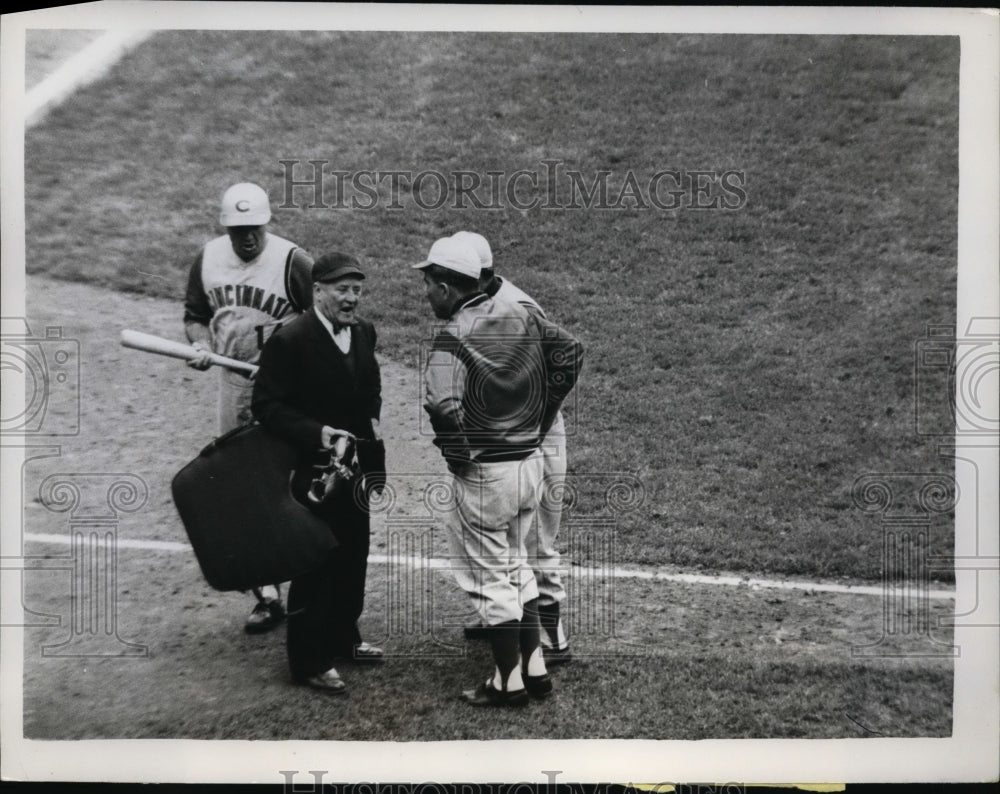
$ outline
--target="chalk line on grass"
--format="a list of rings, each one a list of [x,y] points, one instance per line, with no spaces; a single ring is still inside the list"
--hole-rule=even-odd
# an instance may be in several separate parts
[[[75,90],[99,78],[118,60],[127,52],[152,35],[152,31],[109,31],[68,58],[57,68],[25,94],[25,124],[29,127],[37,123],[54,107],[63,101]]]
[[[730,586],[744,586],[754,589],[778,589],[875,596],[885,596],[886,586],[845,585],[830,582],[784,581],[726,575],[708,575],[673,573],[658,571],[646,571],[624,568],[596,568],[572,565],[566,568],[570,576],[577,572],[593,578],[631,579],[648,581]],[[402,564],[433,569],[451,569],[450,560],[438,558],[424,558],[370,554],[368,560],[369,564]],[[118,538],[117,549],[138,549],[193,553],[190,545],[178,542],[147,540],[135,540]],[[25,541],[63,545],[69,545],[73,539],[68,535],[37,533],[24,533]],[[933,600],[955,600],[954,590],[926,590],[922,594]],[[905,589],[900,585],[896,585],[895,590]]]

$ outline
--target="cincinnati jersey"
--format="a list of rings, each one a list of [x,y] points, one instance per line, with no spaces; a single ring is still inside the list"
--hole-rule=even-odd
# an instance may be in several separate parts
[[[207,323],[210,331],[213,351],[222,355],[253,363],[257,362],[261,348],[273,332],[305,310],[311,302],[308,272],[297,272],[293,266],[296,252],[301,250],[294,243],[268,232],[265,248],[255,259],[245,262],[234,252],[229,236],[223,235],[206,244],[192,270],[186,302],[185,320]]]

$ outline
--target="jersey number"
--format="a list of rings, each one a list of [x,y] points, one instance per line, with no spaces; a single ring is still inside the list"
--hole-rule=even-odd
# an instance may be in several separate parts
[[[255,328],[257,339],[258,349],[262,350],[266,341],[267,341],[264,335],[265,329],[270,328],[272,334],[282,327],[283,323],[278,323],[273,326],[257,325]]]

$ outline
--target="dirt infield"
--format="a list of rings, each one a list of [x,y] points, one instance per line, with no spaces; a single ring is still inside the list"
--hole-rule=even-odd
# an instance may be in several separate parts
[[[283,738],[397,740],[484,738],[697,738],[739,736],[944,735],[950,730],[950,661],[931,658],[852,660],[850,646],[874,643],[882,629],[882,601],[878,597],[628,581],[587,575],[583,566],[571,565],[569,613],[579,661],[556,673],[558,697],[552,707],[500,722],[471,720],[454,696],[488,667],[485,647],[465,645],[458,628],[469,612],[447,571],[427,571],[403,563],[371,565],[364,629],[368,638],[384,645],[391,658],[380,670],[344,669],[351,695],[337,704],[289,684],[281,630],[250,638],[240,630],[250,601],[244,595],[211,591],[190,552],[119,548],[113,579],[117,638],[94,645],[94,637],[73,627],[74,610],[95,602],[81,588],[97,587],[96,577],[75,575],[68,546],[28,542],[32,571],[26,575],[25,604],[32,627],[25,633],[24,736],[34,738]],[[30,461],[25,466],[25,532],[68,535],[105,496],[110,482],[136,478],[149,493],[140,509],[117,512],[119,540],[187,541],[169,495],[169,478],[213,435],[215,376],[186,369],[182,362],[121,348],[117,336],[125,326],[181,339],[179,304],[35,277],[28,284],[29,323],[36,336],[58,325],[65,339],[79,341],[80,434],[60,440],[59,454]],[[405,556],[425,542],[427,554],[443,554],[442,541],[420,506],[424,487],[444,471],[429,440],[419,432],[419,378],[413,368],[382,360],[386,396],[383,422],[397,504],[373,523],[373,554]],[[48,476],[68,476],[81,486],[83,502],[75,512],[57,512],[39,501],[39,486]],[[761,712],[756,701],[771,698],[768,682],[787,674],[797,683],[787,707],[811,716],[794,724],[782,718],[780,702]],[[932,700],[907,696],[915,680],[936,693]],[[744,715],[738,720],[721,719],[721,710]],[[606,691],[594,693],[594,680],[603,681]]]

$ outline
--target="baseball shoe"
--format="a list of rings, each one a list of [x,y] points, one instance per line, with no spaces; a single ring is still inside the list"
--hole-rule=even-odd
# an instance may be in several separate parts
[[[274,629],[284,621],[286,616],[285,610],[280,600],[272,599],[266,602],[258,602],[245,624],[245,632],[252,634],[263,633]]]
[[[322,673],[302,679],[299,683],[327,694],[337,695],[346,693],[346,686],[335,668],[332,668]]]
[[[480,684],[475,690],[467,690],[462,692],[462,699],[469,704],[475,706],[495,706],[518,707],[526,705],[529,701],[528,691],[524,688],[512,691],[503,691],[495,689],[490,681]]]
[[[565,664],[572,660],[572,655],[568,644],[565,648],[559,649],[552,647],[543,646],[542,650],[544,659],[546,666],[551,666]]]
[[[548,673],[537,676],[524,675],[524,679],[525,689],[530,696],[539,699],[543,699],[549,697],[553,690],[553,685]]]

